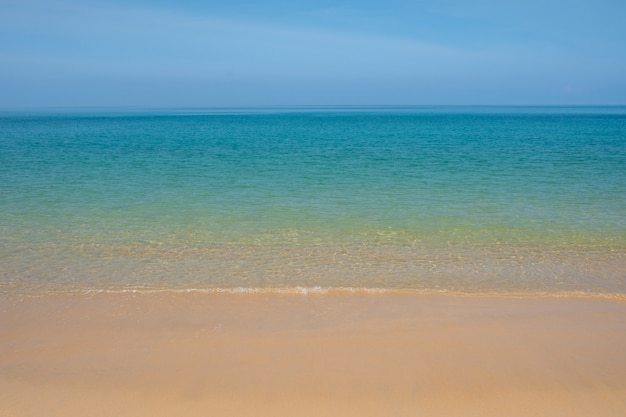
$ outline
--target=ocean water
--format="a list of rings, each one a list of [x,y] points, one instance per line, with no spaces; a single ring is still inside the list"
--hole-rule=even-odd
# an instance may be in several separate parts
[[[574,293],[626,295],[626,107],[268,107],[256,108],[148,110],[132,109],[53,110],[0,112],[0,294],[67,291],[184,290],[411,290],[428,292],[565,294]]]

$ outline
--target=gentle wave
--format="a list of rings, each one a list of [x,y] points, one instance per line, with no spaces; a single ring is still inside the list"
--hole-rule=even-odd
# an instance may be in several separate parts
[[[0,298],[10,299],[21,298],[37,298],[55,296],[81,296],[116,295],[186,295],[231,295],[288,296],[362,295],[403,296],[434,296],[457,297],[486,298],[510,298],[515,299],[538,298],[565,299],[603,299],[621,302],[626,302],[626,294],[620,293],[585,292],[580,291],[562,292],[465,292],[445,290],[427,290],[403,289],[340,287],[297,287],[287,288],[281,287],[271,288],[236,287],[234,288],[187,288],[183,289],[165,288],[135,288],[113,289],[93,289],[75,290],[57,288],[53,290],[31,292],[33,293],[19,293],[3,294],[0,290]]]

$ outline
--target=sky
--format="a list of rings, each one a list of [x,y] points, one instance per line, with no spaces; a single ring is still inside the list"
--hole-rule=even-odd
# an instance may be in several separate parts
[[[285,0],[151,0],[0,0],[0,108],[103,106],[180,107],[278,105],[626,105],[626,0],[311,0],[307,1]]]

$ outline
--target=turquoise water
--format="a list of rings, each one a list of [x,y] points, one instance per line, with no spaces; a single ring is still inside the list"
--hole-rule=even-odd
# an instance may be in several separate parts
[[[173,110],[77,110],[0,113],[0,292],[144,289],[319,288],[413,289],[422,291],[566,293],[570,292],[626,294],[626,107],[283,107]]]

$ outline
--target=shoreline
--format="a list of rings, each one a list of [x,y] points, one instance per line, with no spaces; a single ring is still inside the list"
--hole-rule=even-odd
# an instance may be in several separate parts
[[[395,296],[432,297],[514,299],[592,299],[622,302],[626,302],[626,293],[601,292],[585,291],[512,291],[460,291],[444,289],[438,290],[403,288],[337,287],[305,286],[283,287],[240,287],[186,288],[160,288],[140,287],[118,288],[78,289],[35,290],[31,291],[5,289],[0,292],[0,302],[18,302],[26,300],[54,297],[91,297],[101,295],[121,296],[128,295],[158,296],[193,295],[199,296],[232,295],[287,296],[332,295],[360,296],[369,295]]]
[[[0,299],[0,413],[12,416],[164,416],[173,415],[196,416],[378,416],[382,415],[549,416],[620,416],[626,414],[626,303],[621,300],[596,298],[465,296],[400,293],[182,293],[133,293],[62,294],[20,299]]]

